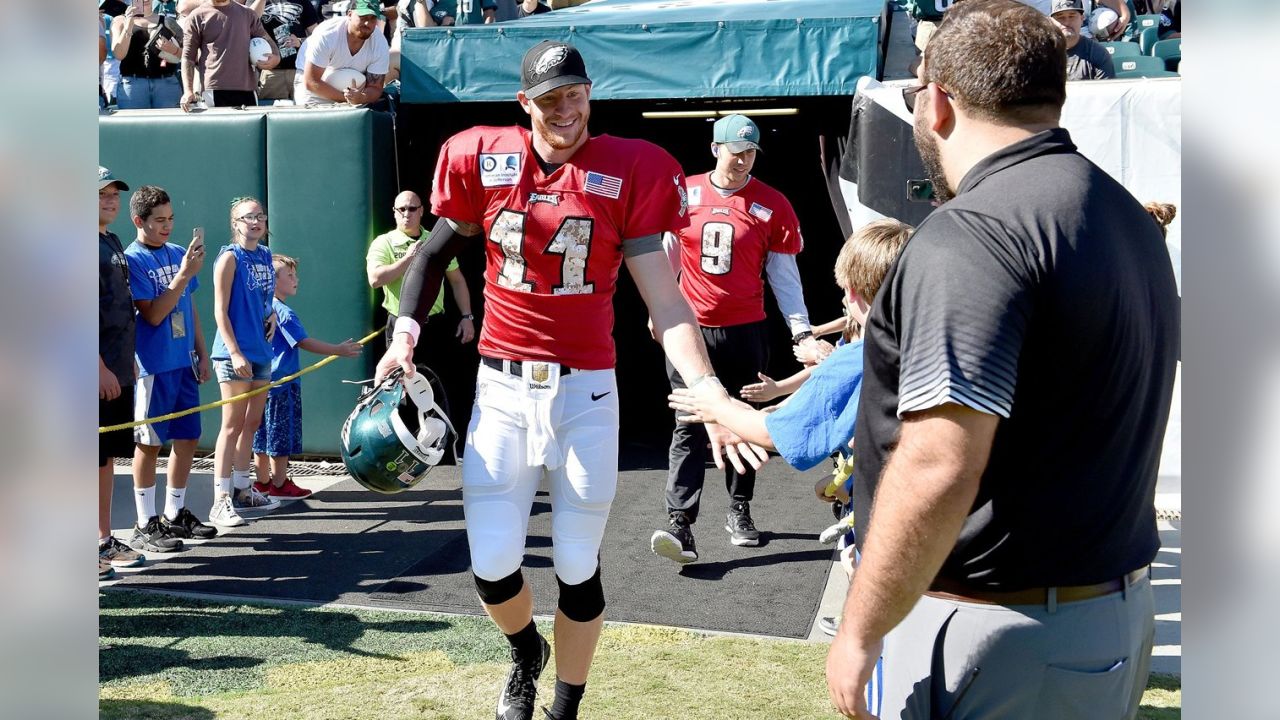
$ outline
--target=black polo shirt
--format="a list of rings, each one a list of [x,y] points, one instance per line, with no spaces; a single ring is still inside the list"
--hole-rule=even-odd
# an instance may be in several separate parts
[[[1001,417],[977,498],[940,576],[975,587],[1010,590],[1039,586],[1091,584],[1117,578],[1152,561],[1159,546],[1153,503],[1160,453],[1169,412],[1179,341],[1178,298],[1170,259],[1159,228],[1126,189],[1076,151],[1066,130],[1055,128],[1005,148],[980,161],[960,182],[957,196],[928,216],[908,243],[872,303],[864,347],[865,376],[857,422],[855,503],[859,544],[865,539],[876,486],[898,436],[902,414],[955,403]]]

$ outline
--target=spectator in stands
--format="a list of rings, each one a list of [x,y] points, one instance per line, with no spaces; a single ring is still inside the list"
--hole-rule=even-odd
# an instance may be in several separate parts
[[[1110,54],[1097,42],[1083,35],[1081,29],[1084,21],[1083,0],[1053,0],[1051,18],[1063,32],[1066,42],[1067,80],[1093,80],[1115,78],[1115,72]]]
[[[254,487],[260,494],[283,499],[295,499],[309,496],[311,491],[297,486],[288,474],[290,456],[302,453],[302,400],[300,378],[274,387],[269,391],[262,422],[253,437],[253,450],[256,456],[257,478]],[[297,261],[291,257],[275,253],[272,259],[276,280],[272,305],[277,318],[277,329],[273,337],[272,381],[276,382],[300,371],[299,349],[328,356],[358,357],[362,350],[361,344],[349,338],[338,345],[308,336],[298,316],[284,301],[296,293],[298,288]]]
[[[128,263],[120,239],[108,229],[119,213],[121,192],[130,188],[101,165],[98,169],[99,203],[99,419],[100,427],[132,422],[133,416],[135,376],[134,359],[135,337],[134,314]],[[132,456],[133,450],[132,430],[124,429],[99,434],[98,515],[99,580],[108,579],[114,575],[114,568],[133,567],[146,562],[144,557],[113,536],[110,524],[115,458]]]
[[[120,78],[119,61],[111,51],[111,26],[114,17],[122,15],[129,7],[119,0],[100,0],[99,4],[100,32],[106,52],[100,63],[100,82],[102,93],[101,105],[102,109],[115,104]]]
[[[1144,207],[1159,227],[1163,236],[1167,237],[1167,227],[1177,215],[1177,209],[1175,205],[1169,203],[1153,202],[1145,203]]]
[[[120,81],[117,103],[119,109],[177,108],[183,94],[179,78],[183,35],[175,17],[155,12],[150,0],[133,0],[124,14],[113,19],[111,29],[111,52],[120,62]]]
[[[437,0],[429,10],[431,16],[439,26],[445,26],[475,24],[490,24],[496,21],[497,7],[497,0],[469,0],[465,6],[460,6],[459,0]]]
[[[262,70],[259,76],[258,101],[293,100],[297,59],[303,40],[313,32],[320,22],[313,4],[308,0],[248,0],[247,4],[258,14],[267,32],[272,36],[279,51],[281,60],[275,68]]]
[[[396,228],[375,238],[371,244],[367,254],[366,265],[368,281],[372,288],[383,290],[383,306],[389,314],[386,329],[386,343],[390,345],[397,316],[400,312],[399,298],[403,276],[422,246],[423,234],[422,220],[424,212],[421,198],[413,191],[404,191],[397,196],[393,204]],[[455,257],[447,267],[445,275],[456,303],[462,316],[454,334],[463,343],[470,343],[476,336],[475,318],[472,312],[469,288]],[[428,328],[444,316],[444,291],[442,287],[430,311]],[[421,343],[419,347],[428,348],[434,347],[434,343]]]
[[[198,384],[208,381],[210,368],[202,327],[191,298],[200,285],[197,278],[205,258],[202,229],[196,229],[188,249],[169,241],[174,225],[174,207],[168,194],[159,187],[147,185],[135,192],[130,201],[130,214],[137,231],[136,239],[125,250],[136,314],[136,360],[139,371],[134,417],[138,421],[193,409],[200,404]],[[174,419],[140,425],[134,431],[133,478],[137,523],[128,544],[138,551],[166,553],[182,550],[184,538],[208,539],[217,535],[216,529],[200,522],[186,507],[185,494],[201,428],[200,413],[192,413]],[[156,465],[162,446],[171,442],[163,514],[156,514]]]
[[[521,18],[544,13],[552,11],[550,7],[539,0],[521,0],[517,6],[517,18]]]
[[[348,103],[354,105],[366,105],[382,99],[385,79],[389,70],[389,45],[381,33],[377,32],[378,23],[383,17],[381,8],[377,0],[354,0],[346,16],[336,17],[322,22],[306,43],[303,76],[295,89],[297,104],[310,104]],[[363,87],[337,87],[324,80],[325,71],[345,68],[354,69],[364,74],[365,80]]]
[[[279,52],[257,16],[252,10],[231,0],[206,0],[187,15],[182,60],[182,78],[183,94],[181,108],[189,112],[202,97],[206,107],[256,106],[257,71],[250,59],[249,46],[251,38],[262,38],[272,47],[266,59],[256,64],[259,69],[274,69],[280,61]],[[198,94],[194,86],[197,71],[202,79],[203,92]]]

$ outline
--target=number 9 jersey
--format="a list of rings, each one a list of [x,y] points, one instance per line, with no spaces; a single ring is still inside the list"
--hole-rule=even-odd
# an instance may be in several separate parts
[[[665,150],[649,142],[603,135],[589,138],[566,163],[545,175],[534,153],[528,128],[514,127],[476,127],[451,137],[442,148],[434,179],[430,208],[435,216],[483,226],[486,248],[485,319],[478,348],[481,355],[501,359],[550,361],[574,368],[592,370],[614,368],[616,356],[612,335],[614,317],[612,301],[623,256],[661,251],[661,233],[678,231],[688,224],[683,170]]]

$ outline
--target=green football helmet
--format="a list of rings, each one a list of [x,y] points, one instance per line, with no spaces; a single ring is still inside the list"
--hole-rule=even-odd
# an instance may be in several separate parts
[[[446,449],[457,436],[447,414],[435,401],[431,384],[426,376],[431,371],[421,367],[412,377],[406,377],[398,370],[361,396],[355,408],[343,425],[341,437],[342,458],[350,474],[365,488],[384,494],[398,493],[415,486],[441,461]]]

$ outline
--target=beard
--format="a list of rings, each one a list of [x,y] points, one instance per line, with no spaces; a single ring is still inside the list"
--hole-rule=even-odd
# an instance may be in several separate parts
[[[946,178],[941,159],[937,140],[924,126],[923,113],[918,112],[913,123],[913,136],[926,173],[933,184],[937,204],[946,203],[955,196],[954,190],[949,185]]]
[[[537,123],[536,132],[543,141],[553,149],[562,150],[573,148],[578,144],[587,130],[588,115],[583,114],[574,128],[568,134],[547,122]]]

